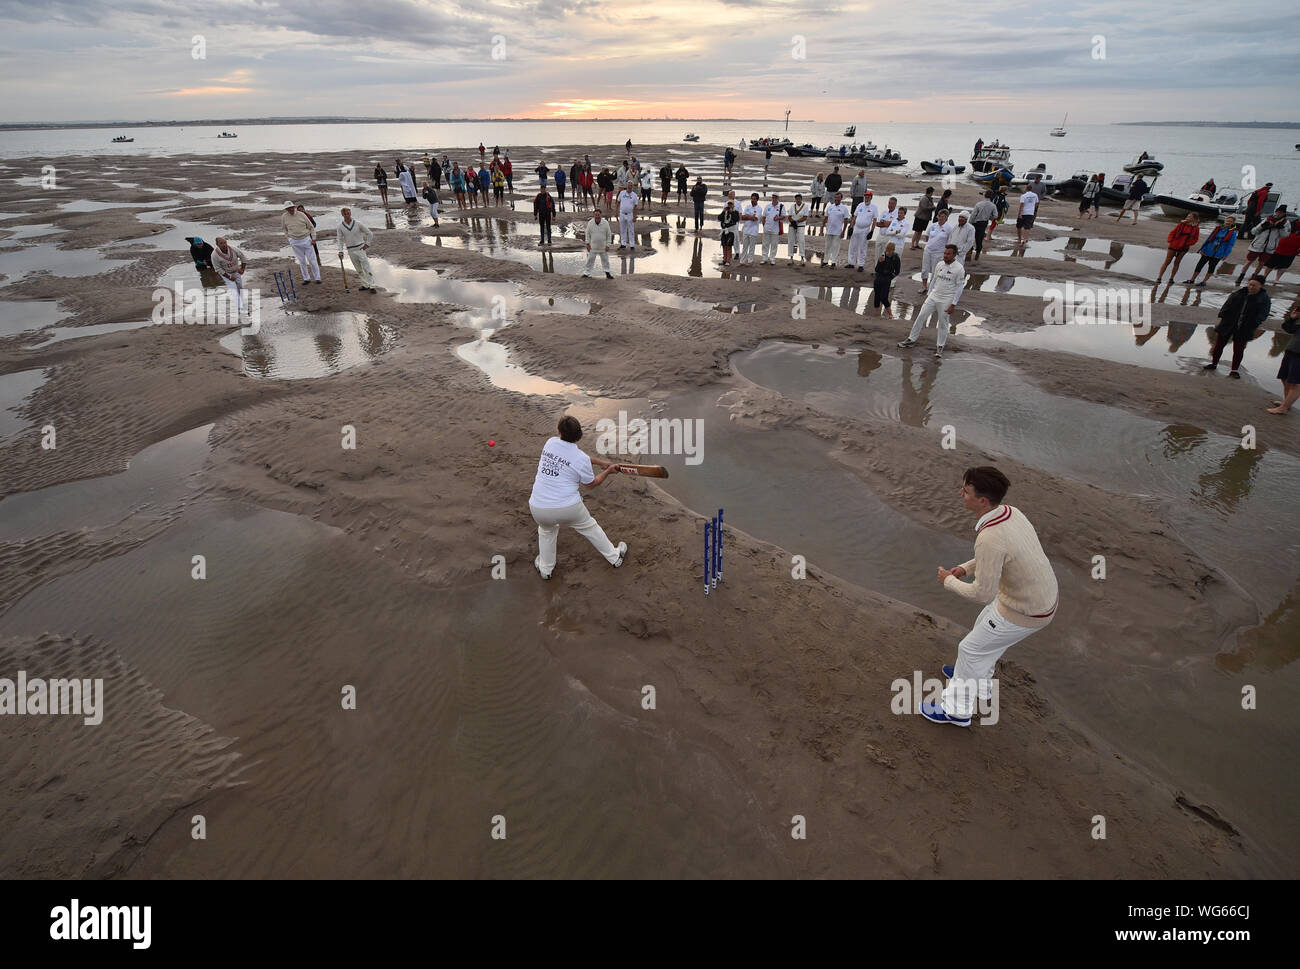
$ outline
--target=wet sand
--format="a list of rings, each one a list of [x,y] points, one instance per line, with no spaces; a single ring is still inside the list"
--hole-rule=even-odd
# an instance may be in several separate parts
[[[1240,382],[1200,372],[1226,277],[1201,290],[1150,286],[1171,222],[1147,213],[1138,225],[1075,220],[1075,203],[1044,201],[1028,247],[1003,226],[974,275],[944,361],[895,349],[919,303],[919,252],[904,250],[893,321],[871,316],[868,274],[780,265],[722,270],[715,223],[694,236],[689,204],[654,205],[639,225],[636,255],[612,253],[613,280],[581,278],[583,212],[564,207],[551,249],[539,250],[529,211],[538,149],[515,149],[517,206],[459,212],[446,192],[437,229],[424,208],[382,207],[367,175],[378,159],[338,153],[242,159],[65,159],[54,191],[34,183],[43,160],[3,165],[0,239],[0,675],[105,677],[105,720],[0,716],[7,784],[0,806],[0,872],[13,877],[1294,877],[1295,751],[1300,535],[1290,491],[1300,459],[1300,418],[1266,415],[1283,340],[1267,331],[1251,344]],[[968,558],[973,524],[955,496],[962,468],[980,462],[1002,466],[1054,564],[1063,589],[1059,617],[1000,664],[1000,722],[961,731],[890,713],[892,681],[938,675],[977,612],[934,582],[934,568]],[[532,571],[537,535],[526,505],[539,447],[565,409],[582,417],[595,450],[594,420],[619,413],[704,421],[704,462],[666,455],[667,481],[618,478],[586,503],[630,559],[615,572],[569,532],[551,583]],[[204,285],[181,240],[227,234],[251,257],[250,285],[262,288],[262,330],[150,324],[155,287]],[[1043,325],[1044,291],[1067,284],[1141,288],[1152,325]],[[281,307],[270,273],[290,266],[277,212],[291,197],[320,217],[324,283]],[[344,203],[374,230],[379,293],[344,292],[331,232]],[[744,152],[732,187],[793,196],[825,163],[776,157],[765,185],[760,154]],[[715,595],[702,596],[702,518],[727,508],[726,580]],[[671,145],[644,149],[642,160],[682,162],[720,191],[720,148]],[[910,206],[927,182],[873,169],[871,187]],[[547,147],[546,161],[617,163],[622,148]],[[1297,289],[1287,280],[1274,293],[1270,332]],[[361,188],[339,188],[345,165],[356,165]],[[957,202],[972,205],[976,186],[958,179]],[[790,838],[793,815],[806,818],[808,839]],[[792,555],[807,557],[807,578],[791,578]],[[1241,709],[1243,687],[1258,690],[1258,710]],[[343,425],[356,428],[356,450],[339,447]],[[195,814],[207,818],[207,840],[190,837]],[[39,446],[44,425],[56,426],[57,448]],[[357,709],[340,708],[344,687],[356,687]],[[1259,446],[1239,447],[1249,423]]]

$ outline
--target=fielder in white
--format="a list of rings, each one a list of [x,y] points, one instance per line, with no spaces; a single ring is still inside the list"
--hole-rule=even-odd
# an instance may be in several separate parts
[[[868,255],[868,245],[880,214],[878,208],[873,202],[873,192],[867,191],[862,202],[858,204],[854,213],[853,230],[849,239],[849,266],[863,273]]]
[[[923,251],[921,272],[922,276],[921,287],[923,291],[927,289],[929,282],[929,277],[934,267],[941,259],[948,243],[948,238],[953,228],[948,222],[948,210],[942,210],[927,229],[927,242]]]
[[[969,633],[961,641],[955,666],[943,666],[943,672],[949,679],[938,705],[926,701],[921,704],[921,714],[933,722],[969,727],[977,695],[982,701],[991,699],[994,666],[1008,648],[1050,624],[1059,604],[1058,582],[1031,523],[1018,508],[1001,503],[1010,485],[1006,476],[995,467],[983,466],[966,470],[961,491],[964,508],[978,516],[973,559],[952,569],[938,568],[938,578],[945,588],[977,603],[986,603]]]
[[[316,229],[311,220],[303,213],[297,211],[295,203],[291,201],[285,203],[282,215],[282,229],[299,264],[304,286],[313,281],[319,284],[321,280],[320,267],[313,244],[316,239]]]
[[[740,232],[741,252],[738,262],[743,265],[753,265],[754,249],[760,234],[760,227],[763,217],[763,209],[757,193],[752,193],[750,201],[741,208]]]
[[[772,193],[771,201],[763,208],[763,236],[761,262],[775,265],[782,225],[785,219],[785,206],[779,202],[779,197],[777,193]]]
[[[944,250],[943,261],[935,267],[932,286],[928,289],[928,297],[917,312],[908,338],[896,345],[904,350],[915,346],[924,327],[932,317],[936,319],[936,325],[938,332],[935,356],[940,358],[949,333],[952,317],[966,280],[965,267],[956,260],[955,246],[949,245]]]
[[[851,215],[849,208],[843,201],[842,193],[836,192],[832,203],[826,207],[824,219],[824,230],[825,246],[821,264],[824,269],[829,261],[831,268],[836,268],[847,223]]]
[[[590,457],[575,445],[583,434],[580,422],[572,416],[565,416],[558,422],[558,437],[549,438],[542,451],[529,503],[531,513],[538,526],[539,553],[533,564],[543,579],[549,579],[556,564],[557,537],[560,525],[569,525],[589,540],[601,555],[616,569],[623,564],[628,548],[624,541],[615,548],[599,525],[587,510],[579,492],[579,485],[596,488],[611,474],[617,474],[617,464]],[[603,468],[599,475],[593,471],[593,463]]]
[[[885,248],[889,241],[898,241],[890,233],[894,230],[894,226],[900,219],[896,197],[891,197],[888,202],[887,209],[880,212],[876,222],[876,231],[874,241],[874,261],[878,262],[884,252]],[[901,253],[901,245],[896,244],[896,252]]]
[[[611,232],[610,223],[602,218],[601,209],[595,208],[593,214],[593,218],[587,222],[585,232],[587,257],[585,270],[582,275],[589,278],[596,259],[599,256],[607,278],[612,279],[608,251],[611,240]]]
[[[975,245],[976,233],[975,227],[968,220],[968,214],[963,211],[957,215],[957,224],[953,226],[949,234],[948,243],[956,246],[956,260],[964,265],[967,256]]]
[[[246,311],[242,282],[247,263],[244,254],[222,237],[217,237],[211,258],[212,268],[223,278],[236,305],[238,315]]]
[[[353,220],[350,208],[341,209],[342,221],[336,230],[336,243],[340,252],[346,251],[353,266],[361,282],[360,289],[376,292],[375,284],[376,280],[367,254],[370,246],[373,242],[373,233],[369,228],[358,222]]]
[[[801,255],[802,260],[805,265],[809,262],[809,255],[806,243],[806,229],[811,210],[810,205],[804,202],[802,194],[797,193],[794,198],[794,204],[789,213],[788,260],[790,265],[794,265],[796,249]]]
[[[629,186],[620,191],[617,197],[619,208],[618,216],[619,232],[619,249],[624,249],[625,245],[635,249],[635,225],[636,209],[639,202],[638,192]]]

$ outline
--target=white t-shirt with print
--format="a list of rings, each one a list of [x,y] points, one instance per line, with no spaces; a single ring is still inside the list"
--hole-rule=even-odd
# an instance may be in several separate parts
[[[590,484],[596,476],[590,459],[576,444],[563,441],[559,436],[552,436],[543,448],[529,503],[540,508],[564,508],[580,502],[579,484]]]

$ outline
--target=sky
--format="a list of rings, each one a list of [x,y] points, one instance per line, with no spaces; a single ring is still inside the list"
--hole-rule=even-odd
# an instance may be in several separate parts
[[[1003,120],[1056,124],[1065,112],[1078,124],[1149,120],[1297,120],[1295,54],[1300,27],[1294,0],[1260,0],[1231,8],[1209,0],[1051,3],[1002,0],[940,3],[794,0],[710,0],[477,2],[433,0],[0,0],[0,79],[8,93],[0,117],[5,122],[172,120],[307,116],[567,118],[781,118],[788,106],[794,120],[955,122]]]

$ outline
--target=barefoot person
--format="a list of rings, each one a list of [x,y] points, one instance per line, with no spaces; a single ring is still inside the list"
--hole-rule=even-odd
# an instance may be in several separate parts
[[[564,416],[558,423],[558,436],[549,438],[542,451],[528,507],[538,527],[539,554],[533,564],[543,579],[550,579],[556,563],[557,536],[561,525],[569,525],[583,535],[610,564],[617,568],[624,563],[628,545],[623,541],[614,547],[600,526],[587,510],[579,492],[579,486],[598,488],[610,474],[617,474],[618,465],[587,454],[576,446],[584,433],[576,417]],[[593,471],[593,464],[603,468],[598,474]]]
[[[981,700],[991,698],[994,666],[1007,649],[1051,623],[1058,605],[1058,582],[1032,525],[1019,509],[1002,503],[1010,482],[997,468],[985,466],[966,470],[960,494],[965,508],[977,517],[974,559],[950,570],[938,567],[938,579],[946,589],[984,606],[969,633],[960,641],[956,664],[942,668],[949,679],[939,703],[922,702],[921,714],[934,723],[970,726],[977,692]],[[974,582],[961,581],[969,576]]]
[[[346,251],[361,282],[360,289],[374,293],[376,280],[367,254],[373,239],[373,232],[362,223],[353,220],[350,207],[341,209],[342,221],[336,230],[336,242],[340,252]],[[426,181],[426,190],[430,190]]]
[[[1283,399],[1273,402],[1273,406],[1267,409],[1269,413],[1282,415],[1289,412],[1300,397],[1300,304],[1296,304],[1289,310],[1281,325],[1284,332],[1292,334],[1284,352],[1278,374],[1283,386]]]

